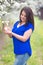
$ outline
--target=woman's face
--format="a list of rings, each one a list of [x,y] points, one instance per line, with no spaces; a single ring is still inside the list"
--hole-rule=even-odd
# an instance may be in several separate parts
[[[21,17],[22,22],[26,22],[26,15],[25,11],[22,11],[21,16],[20,14],[20,19]]]

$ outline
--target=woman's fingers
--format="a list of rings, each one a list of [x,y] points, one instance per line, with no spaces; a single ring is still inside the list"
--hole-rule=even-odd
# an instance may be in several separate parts
[[[11,31],[9,27],[4,27],[4,33],[9,35],[10,33],[11,35]]]

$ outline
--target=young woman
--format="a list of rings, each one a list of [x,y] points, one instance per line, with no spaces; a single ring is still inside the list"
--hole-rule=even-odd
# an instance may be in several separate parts
[[[12,31],[9,30],[9,28],[4,28],[4,32],[10,36],[11,38],[12,36],[14,48],[15,57],[15,60],[14,65],[26,65],[27,60],[29,59],[32,54],[32,49],[31,48],[30,41],[31,35],[34,29],[34,22],[33,13],[31,9],[32,8],[26,7],[22,8],[22,9],[20,13],[20,17],[19,21],[16,22],[13,27]]]

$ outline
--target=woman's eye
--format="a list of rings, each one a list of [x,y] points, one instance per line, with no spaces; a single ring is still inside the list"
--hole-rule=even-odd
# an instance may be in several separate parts
[[[22,14],[21,14],[22,16],[24,15]]]
[[[20,14],[25,17],[27,16],[22,14]]]

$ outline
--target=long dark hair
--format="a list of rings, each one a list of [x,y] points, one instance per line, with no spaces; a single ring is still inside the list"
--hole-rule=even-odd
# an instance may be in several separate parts
[[[21,10],[20,15],[21,17],[22,11],[25,11],[26,15],[26,24],[30,22],[31,23],[34,25],[34,20],[33,13],[30,7],[23,7]],[[21,19],[20,17],[20,22],[22,22]]]

